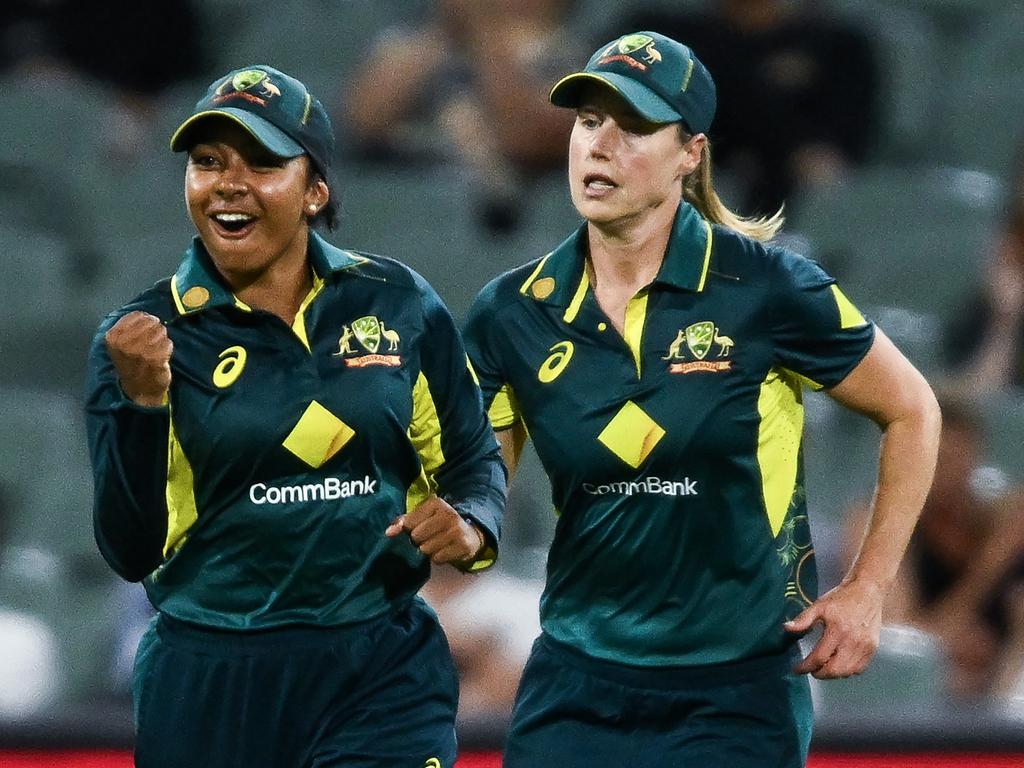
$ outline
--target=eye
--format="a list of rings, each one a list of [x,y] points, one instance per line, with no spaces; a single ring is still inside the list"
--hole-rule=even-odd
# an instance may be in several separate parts
[[[595,114],[587,112],[582,112],[577,114],[577,119],[580,125],[588,129],[593,129],[599,127],[600,121]]]
[[[216,157],[211,152],[200,150],[193,150],[189,155],[189,163],[200,168],[212,168],[216,166],[218,161]]]

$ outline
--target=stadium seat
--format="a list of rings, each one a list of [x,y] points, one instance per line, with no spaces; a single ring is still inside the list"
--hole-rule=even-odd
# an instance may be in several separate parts
[[[880,321],[891,336],[914,352],[918,362],[926,367],[941,364],[940,329],[966,308],[981,272],[995,228],[1003,187],[988,174],[949,168],[910,170],[872,168],[856,173],[842,183],[806,192],[797,202],[786,228],[805,237],[812,255],[834,274],[845,292],[866,314]]]
[[[919,161],[929,156],[931,143],[926,139],[936,131],[941,55],[941,37],[934,21],[927,15],[909,8],[878,2],[863,2],[859,0],[840,2],[833,0],[832,5],[845,17],[858,26],[873,39],[876,47],[881,83],[879,111],[880,122],[872,155],[875,161],[903,164]]]
[[[1024,395],[1012,389],[1008,389],[1001,392],[987,395],[978,399],[977,404],[984,428],[986,444],[986,463],[1003,474],[1003,482],[1009,481],[1016,485],[1024,485]],[[990,482],[999,483],[1001,477],[997,474],[987,476]],[[977,479],[984,481],[984,477]]]
[[[959,46],[959,55],[952,58],[940,114],[940,152],[952,162],[989,171],[1004,178],[1010,174],[1010,167],[1020,142],[1024,140],[1024,90],[1021,86],[1021,74],[1024,69],[1024,12],[1016,3],[1013,10],[980,17],[975,24],[973,34]]]

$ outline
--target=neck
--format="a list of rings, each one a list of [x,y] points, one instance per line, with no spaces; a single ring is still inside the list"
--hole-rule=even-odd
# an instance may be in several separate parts
[[[673,204],[663,204],[639,220],[607,226],[591,222],[588,227],[589,259],[595,288],[605,287],[622,289],[633,293],[652,282],[661,267],[671,234],[672,226],[679,204],[678,200]]]
[[[308,261],[307,252],[309,233],[305,229],[280,257],[274,259],[263,271],[239,276],[226,275],[226,277],[236,296],[248,306],[275,314],[288,324],[292,324],[300,306],[312,287],[312,271]]]

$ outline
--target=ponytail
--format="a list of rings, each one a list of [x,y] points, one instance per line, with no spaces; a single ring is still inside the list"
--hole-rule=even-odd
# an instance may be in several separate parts
[[[743,217],[730,210],[720,199],[713,186],[710,142],[706,142],[702,148],[700,162],[696,170],[683,180],[683,198],[695,207],[700,214],[709,222],[721,225],[757,241],[766,242],[772,239],[782,227],[784,222],[783,209],[781,208],[769,217]],[[686,142],[690,138],[680,124],[681,138]]]

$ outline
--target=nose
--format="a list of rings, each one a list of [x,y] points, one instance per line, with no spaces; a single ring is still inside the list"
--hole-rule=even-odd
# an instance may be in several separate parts
[[[228,198],[244,194],[248,188],[245,164],[234,161],[227,163],[218,175],[215,187],[216,194]]]
[[[605,159],[609,158],[614,148],[616,137],[613,121],[609,120],[604,120],[591,134],[591,138],[589,148],[589,153],[591,157]]]

